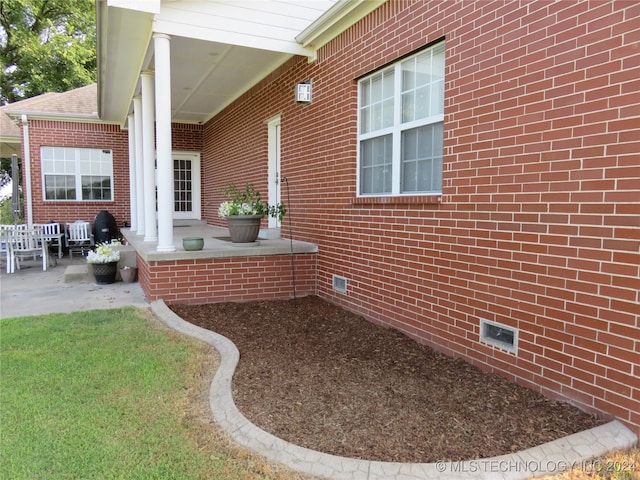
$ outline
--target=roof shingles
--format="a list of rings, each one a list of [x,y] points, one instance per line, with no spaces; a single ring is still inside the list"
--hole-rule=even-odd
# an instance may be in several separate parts
[[[61,93],[47,93],[34,97],[3,106],[1,109],[4,113],[11,114],[50,114],[76,116],[92,116],[98,119],[97,110],[97,86],[96,83]]]

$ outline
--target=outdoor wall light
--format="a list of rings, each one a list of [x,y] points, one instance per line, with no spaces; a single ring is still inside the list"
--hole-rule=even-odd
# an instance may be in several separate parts
[[[311,103],[312,93],[312,89],[311,80],[307,80],[304,82],[296,84],[295,93],[295,99],[297,103],[307,104]]]

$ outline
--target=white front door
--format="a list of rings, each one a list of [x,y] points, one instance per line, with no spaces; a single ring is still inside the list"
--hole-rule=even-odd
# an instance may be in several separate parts
[[[268,201],[269,205],[275,205],[281,202],[281,196],[280,153],[280,117],[276,117],[268,122]],[[280,221],[276,218],[269,217],[269,228],[280,228]]]
[[[201,187],[200,154],[191,152],[173,152],[172,154],[174,173],[174,219],[201,219]]]

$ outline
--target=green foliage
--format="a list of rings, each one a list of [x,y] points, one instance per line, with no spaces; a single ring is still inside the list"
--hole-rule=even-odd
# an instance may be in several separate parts
[[[12,209],[12,204],[11,197],[0,202],[0,224],[14,224],[14,219]],[[23,219],[19,219],[18,223],[23,223]]]
[[[12,198],[10,197],[0,200],[0,224],[23,223],[22,212],[19,212],[19,218],[14,218],[13,209]],[[9,173],[10,169],[11,159],[2,159],[0,166],[0,187],[6,187],[12,180]],[[23,205],[23,195],[20,188],[20,205]],[[20,160],[18,160],[18,161],[20,165]]]
[[[96,29],[94,0],[1,0],[0,5],[0,103],[6,104],[48,92],[62,92],[92,83],[96,78]]]
[[[133,308],[123,308],[0,320],[2,339],[0,344],[2,387],[0,394],[2,409],[2,434],[0,438],[0,479],[84,479],[91,478],[134,479],[235,479],[246,478],[231,460],[218,453],[201,449],[194,436],[189,433],[184,411],[190,382],[202,361],[201,347],[151,327],[141,312]]]
[[[260,192],[256,191],[254,185],[246,182],[245,191],[241,191],[235,183],[230,183],[223,192],[228,200],[221,204],[218,211],[220,217],[225,217],[237,215],[268,215],[281,221],[286,213],[286,208],[283,202],[276,205],[270,205],[262,200]]]
[[[11,158],[9,157],[4,157],[0,158],[0,172],[5,172],[8,174],[12,173],[11,172]],[[18,163],[20,169],[22,163],[21,158],[18,157]]]

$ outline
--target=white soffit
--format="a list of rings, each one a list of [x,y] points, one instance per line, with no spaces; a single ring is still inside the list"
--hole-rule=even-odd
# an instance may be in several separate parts
[[[172,120],[179,122],[205,123],[283,63],[293,55],[314,56],[314,50],[302,47],[294,37],[335,4],[337,0],[275,0],[267,1],[207,0],[179,1],[162,1],[161,13],[154,17],[153,31],[171,35],[171,70]],[[152,55],[148,53],[147,59],[152,60]]]
[[[143,12],[156,14],[160,12],[160,8],[161,2],[160,0],[107,0],[107,5],[110,7],[116,7]]]
[[[171,35],[172,120],[176,122],[204,123],[295,54],[314,58],[316,49],[381,5],[385,0],[97,0],[98,40],[98,105],[101,120],[124,124],[131,107],[131,101],[137,90],[141,70],[153,67],[153,32]]]
[[[304,47],[311,47],[315,50],[320,48],[345,30],[353,25],[386,2],[388,0],[338,0],[330,9],[326,11],[295,38]]]
[[[98,72],[98,112],[101,119],[105,121],[124,124],[138,80],[143,60],[148,48],[151,36],[152,14],[146,12],[108,6],[106,2],[98,0],[96,4],[97,31],[98,41],[97,50]]]
[[[274,51],[296,55],[313,56],[313,51],[304,47],[297,42],[295,37],[315,20],[334,5],[335,0],[243,1],[202,0],[198,1],[163,2],[161,12],[154,18],[153,31],[183,37]]]
[[[291,56],[287,54],[260,50],[241,46],[176,37],[171,39],[171,74],[172,116],[175,121],[204,123],[271,72]]]

